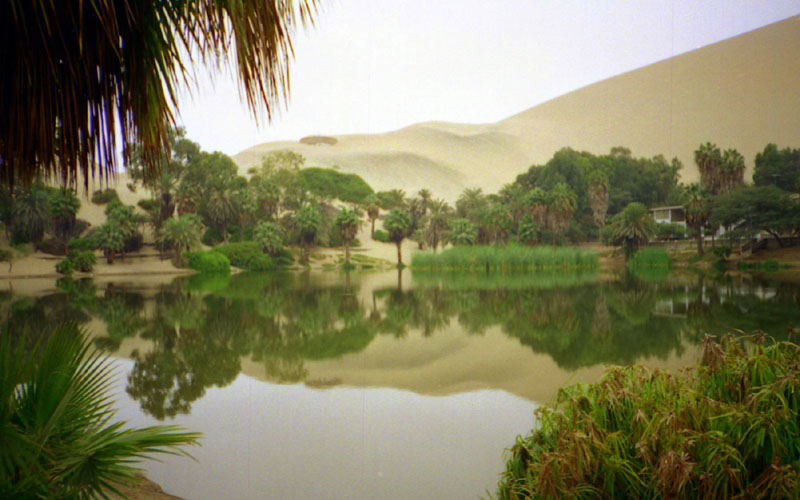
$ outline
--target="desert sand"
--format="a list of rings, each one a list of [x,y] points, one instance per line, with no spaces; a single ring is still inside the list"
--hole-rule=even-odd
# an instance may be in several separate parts
[[[401,188],[411,195],[423,187],[452,202],[467,187],[478,187],[492,193],[534,164],[542,164],[563,146],[605,155],[614,146],[627,146],[635,156],[664,155],[668,160],[675,156],[685,165],[681,175],[684,182],[698,180],[692,152],[703,142],[712,141],[722,148],[737,148],[746,158],[748,176],[752,174],[754,157],[768,142],[795,147],[800,136],[800,47],[800,17],[795,17],[589,85],[536,106],[494,124],[477,125],[434,122],[416,124],[392,132],[364,135],[331,135],[338,141],[335,145],[282,142],[259,144],[234,156],[243,173],[271,151],[289,149],[305,156],[309,166],[339,167],[342,171],[359,174],[377,190]]]

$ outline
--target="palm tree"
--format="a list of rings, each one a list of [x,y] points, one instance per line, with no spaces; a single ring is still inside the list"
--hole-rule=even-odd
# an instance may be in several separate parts
[[[742,184],[744,175],[745,167],[744,157],[735,149],[726,149],[722,154],[720,168],[721,172],[720,174],[721,182],[720,181],[719,195],[733,191],[737,187]]]
[[[225,189],[212,191],[206,201],[205,210],[205,216],[207,221],[217,229],[223,238],[223,242],[227,242],[228,238],[227,226],[236,221],[238,217],[238,208],[235,199],[235,192]]]
[[[375,227],[375,222],[379,216],[380,212],[380,202],[379,198],[375,195],[370,195],[365,199],[366,207],[366,211],[371,223],[371,238],[374,237]]]
[[[445,232],[447,231],[452,211],[451,207],[442,199],[435,199],[430,202],[428,219],[423,238],[426,244],[436,252],[437,248],[444,238]]]
[[[472,218],[474,213],[479,211],[486,206],[486,199],[481,188],[467,188],[462,193],[456,202],[456,211],[459,217],[466,218]]]
[[[446,238],[449,243],[455,246],[466,246],[473,245],[477,241],[478,233],[477,227],[472,222],[465,218],[460,218],[452,221]]]
[[[168,246],[173,248],[175,253],[176,266],[182,267],[182,254],[184,250],[189,251],[194,247],[199,246],[204,227],[199,216],[192,214],[188,214],[175,218],[169,218],[163,225],[162,230],[158,237],[158,242],[164,246]]]
[[[48,341],[39,343],[32,349],[25,349],[23,340],[13,341],[14,336],[4,335],[0,338],[0,398],[4,403],[0,417],[0,467],[0,490],[9,498],[104,498],[110,493],[119,493],[113,485],[128,485],[134,482],[138,470],[133,466],[139,458],[156,453],[187,454],[179,447],[197,442],[198,434],[185,432],[177,426],[159,426],[140,429],[123,429],[123,423],[113,422],[115,412],[109,390],[114,381],[114,367],[109,358],[92,349],[89,337],[72,323],[60,326],[50,333]]]
[[[709,217],[708,206],[708,192],[700,184],[694,183],[686,187],[684,209],[685,209],[687,225],[695,231],[697,240],[697,246],[698,254],[703,254],[703,229],[706,225]]]
[[[124,250],[127,233],[118,223],[112,220],[108,220],[97,229],[94,236],[96,240],[98,248],[102,250],[109,264],[113,263],[114,255]]]
[[[286,235],[284,229],[279,225],[269,222],[261,222],[256,227],[254,231],[254,240],[262,247],[263,251],[274,256],[283,249],[285,242]]]
[[[541,230],[538,224],[534,221],[530,215],[524,215],[518,224],[517,239],[520,243],[527,245],[533,245],[540,240]]]
[[[422,203],[422,216],[426,215],[432,198],[432,194],[430,190],[426,189],[422,189],[418,191],[418,196]]]
[[[81,205],[80,201],[75,195],[72,190],[65,188],[53,189],[50,194],[50,210],[53,221],[53,232],[59,237],[66,240],[76,223],[76,217]]]
[[[42,184],[38,182],[32,186],[14,199],[13,208],[13,216],[14,232],[26,241],[32,241],[37,244],[42,238],[51,216],[50,207],[50,197],[46,187]]]
[[[345,266],[350,267],[350,245],[357,234],[358,228],[360,224],[360,220],[355,210],[344,207],[337,216],[335,220],[335,224],[337,227],[345,244]]]
[[[309,263],[309,246],[317,241],[322,225],[322,221],[320,213],[313,205],[305,204],[294,214],[294,222],[300,234],[300,238],[303,245],[303,259],[302,263],[308,265]]]
[[[587,193],[592,214],[593,220],[601,232],[605,224],[605,219],[608,208],[609,190],[608,179],[606,175],[599,171],[593,171],[588,177],[588,189]]]
[[[575,194],[567,184],[559,182],[553,188],[550,193],[550,203],[548,209],[548,216],[555,240],[558,241],[568,228],[573,215],[577,207],[577,198]]]
[[[550,204],[550,195],[538,186],[529,191],[526,196],[526,202],[528,207],[528,211],[535,223],[542,229],[547,223],[547,218],[548,208]]]
[[[611,227],[612,237],[614,244],[623,246],[625,250],[626,256],[630,257],[641,246],[646,244],[655,235],[657,230],[655,221],[650,215],[646,206],[637,202],[627,204],[624,210],[612,218]]]
[[[411,218],[407,212],[395,208],[391,210],[384,220],[384,227],[389,234],[389,239],[395,243],[397,248],[398,263],[398,267],[403,267],[401,248],[402,241],[407,236],[411,223]]]
[[[0,47],[4,68],[0,75],[0,156],[5,162],[1,173],[8,185],[18,180],[28,184],[42,171],[66,182],[75,182],[80,174],[86,183],[92,173],[107,177],[119,166],[114,150],[119,142],[127,153],[138,143],[141,147],[142,160],[149,175],[155,174],[168,146],[168,124],[172,123],[180,84],[191,81],[195,62],[200,61],[218,70],[224,66],[229,51],[234,52],[235,67],[248,105],[254,113],[264,110],[270,120],[274,107],[284,101],[288,93],[288,62],[293,54],[291,40],[298,25],[310,22],[317,0],[270,0],[259,2],[232,2],[208,0],[199,2],[132,2],[128,0],[98,0],[90,2],[31,2],[13,1],[0,3]]]
[[[694,153],[694,158],[699,170],[701,178],[701,184],[709,191],[715,195],[719,190],[720,181],[719,176],[719,168],[721,161],[721,156],[719,148],[714,144],[707,142],[699,147]]]

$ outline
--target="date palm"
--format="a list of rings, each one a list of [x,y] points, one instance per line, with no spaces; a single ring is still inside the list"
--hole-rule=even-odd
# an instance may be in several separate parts
[[[350,245],[355,238],[360,224],[360,220],[355,210],[344,207],[337,216],[335,220],[335,224],[345,244],[345,264],[348,268],[350,265]]]
[[[38,243],[42,238],[49,223],[51,214],[50,209],[50,197],[46,187],[42,184],[38,182],[23,192],[16,197],[13,202],[12,217],[15,233],[19,234],[24,236],[26,240]]]
[[[375,227],[375,222],[379,216],[380,212],[380,202],[379,198],[375,195],[369,195],[365,201],[366,205],[366,211],[371,223],[371,237],[374,237]]]
[[[703,254],[703,229],[707,224],[709,217],[708,203],[709,193],[700,184],[694,183],[686,187],[684,207],[687,225],[695,231],[697,240],[697,248],[698,254]]]
[[[163,225],[162,230],[158,237],[159,243],[173,248],[175,253],[175,259],[178,267],[182,266],[182,254],[184,250],[189,251],[193,248],[200,245],[200,241],[204,228],[200,217],[194,214],[188,214],[180,217],[167,219]]]
[[[548,218],[556,241],[565,233],[568,228],[573,215],[577,207],[577,197],[570,187],[564,183],[557,183],[550,192],[550,203],[548,209]]]
[[[424,233],[424,239],[426,244],[436,252],[437,248],[442,242],[449,225],[449,220],[452,213],[451,207],[442,199],[435,199],[430,202],[428,218]]]
[[[267,119],[289,93],[288,62],[293,54],[291,40],[298,26],[311,20],[316,0],[268,0],[260,2],[235,2],[219,0],[138,2],[123,0],[33,2],[26,0],[11,0],[0,3],[0,56],[4,66],[0,76],[0,155],[4,160],[2,175],[8,184],[18,181],[29,183],[40,172],[73,183],[81,176],[86,184],[93,173],[108,177],[119,165],[114,151],[119,142],[127,157],[134,144],[141,145],[142,160],[149,175],[157,175],[160,162],[168,148],[168,131],[174,115],[180,85],[192,81],[195,63],[201,62],[218,71],[225,63],[229,52],[250,110],[266,112]]]
[[[390,211],[384,220],[384,227],[389,234],[389,239],[397,245],[398,267],[403,267],[401,246],[403,241],[408,234],[408,231],[411,226],[411,218],[409,214],[402,210],[395,208]]]
[[[718,193],[720,185],[720,172],[719,168],[721,161],[721,154],[719,149],[714,143],[706,142],[699,147],[694,153],[694,158],[700,173],[701,183],[703,187],[713,194]]]
[[[744,157],[735,149],[726,149],[722,154],[720,168],[720,183],[719,194],[724,194],[732,191],[742,184],[744,175],[745,167]]]
[[[318,240],[322,226],[322,220],[320,212],[314,206],[309,204],[305,204],[294,213],[294,223],[299,232],[301,241],[303,245],[303,257],[302,264],[309,265],[309,247]]]
[[[593,220],[598,229],[602,230],[605,224],[605,219],[608,208],[609,190],[608,179],[606,175],[598,171],[594,171],[588,177],[588,188],[587,192]]]
[[[650,215],[646,206],[637,202],[626,205],[625,209],[614,217],[611,223],[611,228],[613,243],[624,247],[626,256],[630,257],[641,246],[647,244],[650,239],[656,234],[657,227],[655,221]]]

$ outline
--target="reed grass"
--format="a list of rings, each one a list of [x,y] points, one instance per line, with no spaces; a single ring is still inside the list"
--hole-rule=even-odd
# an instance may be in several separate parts
[[[551,498],[800,498],[800,347],[794,343],[773,341],[762,334],[737,338],[726,336],[719,345],[708,337],[704,338],[701,367],[677,374],[635,366],[610,368],[599,384],[579,385],[560,390],[556,403],[537,409],[538,428],[526,437],[520,437],[509,451],[506,469],[497,488],[500,499]]]
[[[487,246],[459,246],[450,248],[439,253],[427,252],[417,252],[412,257],[412,268],[419,269],[443,271],[519,271],[569,269],[593,269],[597,267],[597,255],[593,252],[583,250],[572,247],[560,247],[542,246],[530,247],[515,245],[509,245],[505,247]]]

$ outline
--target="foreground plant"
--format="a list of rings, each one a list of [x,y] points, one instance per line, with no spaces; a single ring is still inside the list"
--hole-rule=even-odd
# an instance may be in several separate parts
[[[498,495],[501,499],[540,498],[798,498],[800,494],[800,412],[800,347],[790,342],[771,343],[762,334],[735,339],[727,335],[719,345],[707,337],[703,342],[703,359],[699,368],[676,375],[637,366],[610,369],[599,384],[577,385],[561,390],[555,404],[537,410],[538,429],[525,438],[520,437],[510,451],[506,470],[499,484]]]
[[[113,422],[115,411],[109,394],[113,383],[113,368],[109,359],[91,348],[86,335],[73,324],[66,324],[56,329],[47,340],[29,349],[22,340],[13,341],[7,332],[0,334],[0,490],[6,498],[106,498],[111,492],[123,496],[116,488],[121,484],[132,484],[140,471],[133,465],[140,459],[155,453],[186,455],[181,446],[196,443],[200,434],[187,432],[176,426],[158,426],[139,429],[123,429],[124,422]]]

